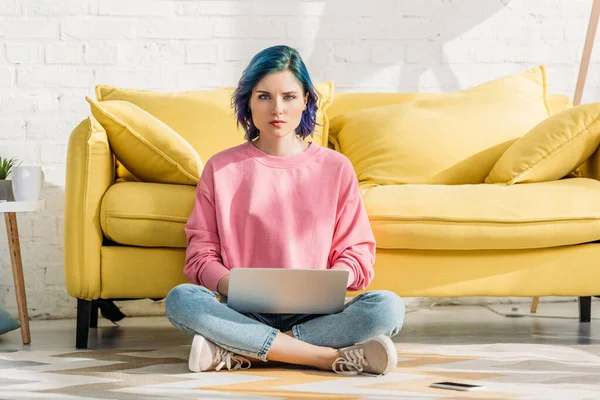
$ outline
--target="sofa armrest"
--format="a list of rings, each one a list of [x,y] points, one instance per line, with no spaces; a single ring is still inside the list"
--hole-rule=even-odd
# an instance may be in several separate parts
[[[64,230],[65,268],[65,279],[68,292],[73,297],[89,300],[99,298],[101,291],[101,279],[100,260],[103,235],[100,225],[100,210],[102,198],[107,190],[114,182],[115,161],[109,145],[105,130],[93,117],[89,117],[77,126],[71,133],[68,145],[66,169]]]

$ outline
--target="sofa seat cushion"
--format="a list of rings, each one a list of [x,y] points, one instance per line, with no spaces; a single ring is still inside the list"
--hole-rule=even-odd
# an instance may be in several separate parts
[[[102,201],[100,214],[102,231],[106,238],[120,244],[147,247],[157,247],[186,248],[186,240],[184,227],[193,208],[195,196],[195,186],[184,185],[134,182],[123,182],[112,185],[106,193]]]
[[[600,239],[600,182],[592,179],[582,178],[572,178],[555,181],[515,185],[493,184],[453,185],[399,185],[379,186],[362,190],[363,200],[370,219],[378,248],[396,249],[452,250],[517,249],[543,248],[589,242]]]

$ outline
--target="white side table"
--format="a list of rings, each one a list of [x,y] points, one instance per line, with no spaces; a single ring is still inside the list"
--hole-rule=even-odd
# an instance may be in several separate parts
[[[24,279],[16,214],[18,212],[28,212],[46,209],[46,199],[35,201],[22,201],[0,202],[0,213],[4,213],[13,274],[15,290],[21,330],[23,344],[29,344],[31,341]]]

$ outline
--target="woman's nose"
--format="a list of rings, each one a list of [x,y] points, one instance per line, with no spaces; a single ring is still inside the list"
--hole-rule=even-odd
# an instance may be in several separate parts
[[[273,115],[280,115],[282,112],[282,105],[280,101],[279,100],[275,100],[274,102],[273,109],[272,111]]]

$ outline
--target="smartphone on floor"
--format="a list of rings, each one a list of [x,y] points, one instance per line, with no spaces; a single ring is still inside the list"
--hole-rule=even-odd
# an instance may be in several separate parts
[[[468,384],[455,382],[437,382],[431,384],[430,387],[436,388],[453,390],[462,391],[466,391],[481,390],[486,388],[484,386]]]

